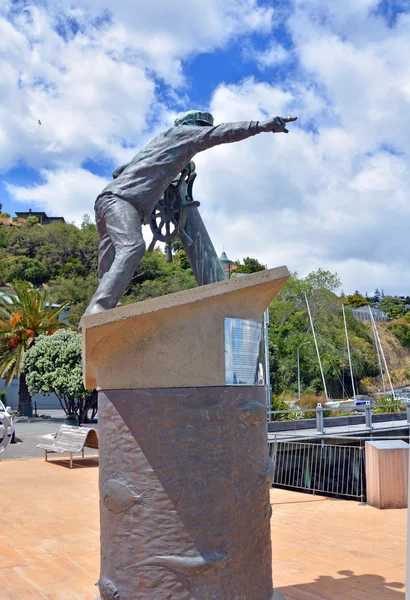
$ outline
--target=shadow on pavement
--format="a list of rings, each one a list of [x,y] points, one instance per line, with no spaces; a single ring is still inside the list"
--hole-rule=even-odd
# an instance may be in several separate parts
[[[91,457],[84,457],[86,458],[78,457],[73,457],[73,469],[84,468],[89,468],[98,467],[99,463],[99,456],[93,456]],[[51,465],[55,465],[69,469],[70,469],[70,458],[52,459],[49,458],[47,463]]]
[[[305,597],[311,600],[322,600],[332,598],[354,598],[358,600],[370,598],[383,598],[383,600],[404,600],[405,596],[404,592],[398,591],[404,589],[405,585],[400,582],[387,582],[383,576],[372,574],[355,575],[353,571],[341,571],[337,573],[342,577],[336,578],[329,576],[320,576],[314,582],[292,586],[280,587],[276,587],[276,590],[283,594],[287,600],[298,600]]]

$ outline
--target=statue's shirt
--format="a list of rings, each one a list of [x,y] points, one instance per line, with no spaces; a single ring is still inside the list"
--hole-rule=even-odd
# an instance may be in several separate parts
[[[258,122],[239,122],[235,123],[226,123],[216,126],[182,125],[178,127],[174,127],[158,135],[126,165],[117,178],[108,184],[96,200],[108,195],[113,195],[131,203],[136,207],[140,215],[142,222],[146,222],[155,206],[163,193],[168,186],[197,153],[220,144],[240,141],[258,133]]]

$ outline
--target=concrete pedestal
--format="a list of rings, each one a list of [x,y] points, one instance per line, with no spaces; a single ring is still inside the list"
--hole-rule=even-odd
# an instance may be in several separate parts
[[[408,504],[408,465],[409,445],[403,441],[399,440],[383,440],[379,441],[366,442],[366,478],[367,500],[368,504],[379,509],[403,508],[407,508]]]
[[[265,388],[257,386],[224,386],[224,317],[260,320],[264,310],[288,277],[287,269],[280,268],[175,294],[85,318],[83,328],[86,384],[99,386],[101,557],[100,593],[102,600],[281,600],[281,595],[272,590],[269,487],[272,481],[272,465],[268,455]]]

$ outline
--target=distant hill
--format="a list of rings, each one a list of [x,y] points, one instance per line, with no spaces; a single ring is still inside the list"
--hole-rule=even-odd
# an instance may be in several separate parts
[[[57,303],[70,303],[69,321],[76,326],[97,286],[98,248],[99,237],[96,227],[86,215],[80,227],[62,222],[40,225],[34,216],[27,219],[13,219],[3,214],[0,220],[0,286],[4,286],[9,282],[16,280],[28,281],[37,287],[44,286],[50,290],[52,300]],[[196,286],[195,280],[184,252],[176,248],[173,263],[167,263],[165,255],[159,249],[151,253],[146,252],[144,257],[134,276],[133,280],[122,299],[122,303],[132,302]]]

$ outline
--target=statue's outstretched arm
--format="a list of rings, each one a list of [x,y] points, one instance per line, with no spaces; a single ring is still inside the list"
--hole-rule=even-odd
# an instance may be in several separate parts
[[[237,142],[260,133],[267,132],[279,133],[280,132],[289,133],[286,127],[287,123],[295,121],[297,117],[273,117],[261,122],[260,121],[223,123],[217,126],[207,127],[186,127],[185,131],[183,125],[180,129],[182,134],[186,133],[191,139],[189,140],[193,145],[196,153],[221,144]]]

